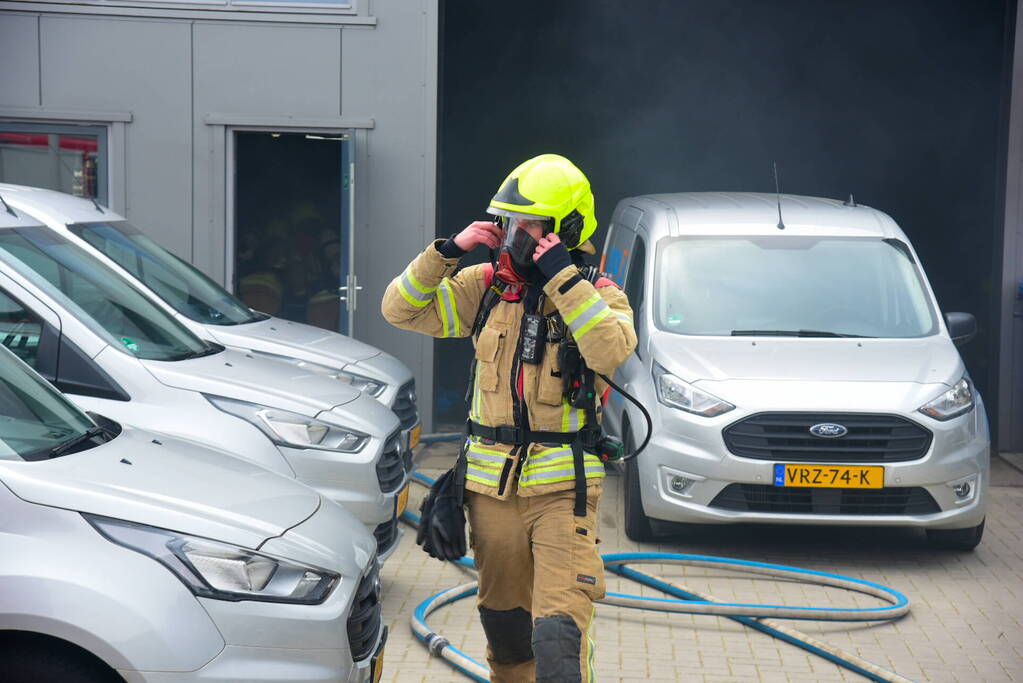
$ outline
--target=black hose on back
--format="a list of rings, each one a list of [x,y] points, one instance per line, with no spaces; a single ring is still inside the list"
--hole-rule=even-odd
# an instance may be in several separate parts
[[[632,453],[622,458],[623,462],[638,456],[648,444],[652,434],[652,418],[644,405],[605,375],[599,374],[600,377],[610,386],[637,407],[638,407],[645,419],[647,426],[647,430],[646,435],[641,445]]]

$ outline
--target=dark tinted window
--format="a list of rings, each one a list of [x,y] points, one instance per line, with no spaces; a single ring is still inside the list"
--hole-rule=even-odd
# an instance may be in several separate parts
[[[644,285],[645,273],[645,245],[642,237],[637,237],[629,260],[628,271],[625,290],[634,314],[634,324],[637,334],[639,334],[641,321],[640,310],[644,301],[645,289]]]
[[[28,365],[36,367],[40,340],[42,332],[42,324],[39,318],[27,310],[19,303],[4,292],[0,290],[0,342]]]

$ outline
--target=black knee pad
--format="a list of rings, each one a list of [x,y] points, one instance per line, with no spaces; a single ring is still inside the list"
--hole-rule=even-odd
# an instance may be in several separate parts
[[[481,621],[494,659],[500,664],[514,664],[533,660],[533,652],[531,647],[532,623],[531,613],[521,607],[510,610],[493,610],[483,607],[479,607]]]
[[[536,683],[550,682],[568,683],[581,681],[580,663],[582,635],[574,620],[570,616],[559,615],[548,617],[540,617],[535,620],[532,638],[532,646],[536,661]]]

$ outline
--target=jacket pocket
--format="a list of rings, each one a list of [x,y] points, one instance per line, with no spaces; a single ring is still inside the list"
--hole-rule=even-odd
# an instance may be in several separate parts
[[[479,362],[477,370],[478,374],[479,388],[485,391],[496,391],[498,384],[498,359],[505,331],[492,327],[485,327],[481,332],[476,342],[475,357]]]
[[[563,388],[558,359],[558,344],[547,344],[544,357],[538,372],[537,400],[541,403],[559,407],[562,403]]]

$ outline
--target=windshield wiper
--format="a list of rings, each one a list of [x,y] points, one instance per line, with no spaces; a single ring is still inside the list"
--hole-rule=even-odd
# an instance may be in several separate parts
[[[207,347],[198,351],[190,352],[181,355],[166,359],[172,361],[178,361],[194,359],[217,354],[224,350],[225,347],[211,342],[207,342]]]
[[[801,329],[799,330],[731,330],[731,336],[781,336],[804,337],[829,337],[852,338],[865,338],[865,335],[861,335],[818,330]]]
[[[64,455],[73,448],[88,440],[107,433],[106,429],[100,426],[95,426],[90,428],[84,433],[69,440],[51,449],[49,453],[48,457],[52,459]]]

